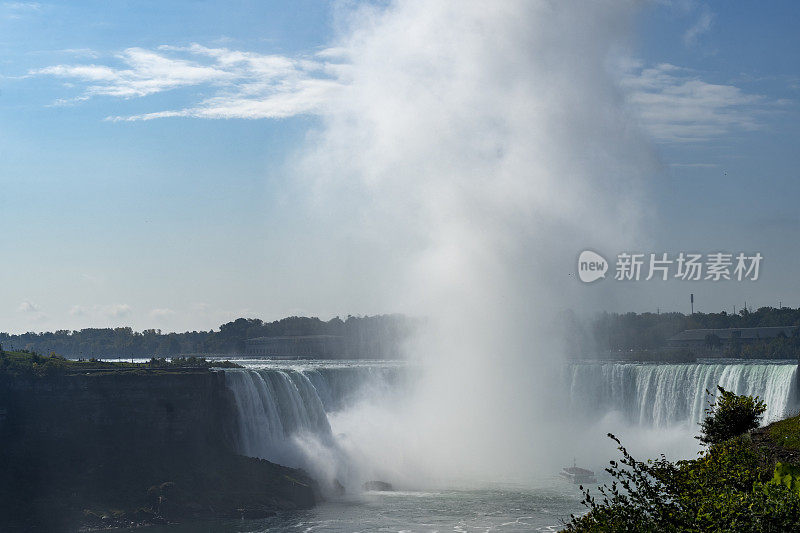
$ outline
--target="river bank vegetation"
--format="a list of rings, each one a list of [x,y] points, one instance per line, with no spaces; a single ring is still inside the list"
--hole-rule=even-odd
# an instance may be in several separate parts
[[[589,509],[585,515],[572,518],[564,531],[585,533],[614,532],[782,532],[800,530],[800,417],[789,418],[755,430],[766,406],[757,398],[735,395],[720,388],[716,402],[712,404],[702,425],[699,439],[707,446],[697,459],[671,462],[663,456],[655,460],[641,461],[632,457],[616,437],[608,434],[618,444],[622,459],[612,462],[606,470],[613,479],[612,483],[596,489],[585,488],[583,504]]]
[[[19,377],[35,377],[65,375],[93,372],[138,372],[202,370],[213,368],[235,368],[240,366],[229,361],[209,361],[204,358],[192,357],[179,357],[168,360],[164,358],[152,358],[146,363],[134,363],[122,361],[102,361],[94,358],[87,360],[70,360],[54,353],[45,356],[27,350],[19,351],[5,351],[0,345],[0,376]]]

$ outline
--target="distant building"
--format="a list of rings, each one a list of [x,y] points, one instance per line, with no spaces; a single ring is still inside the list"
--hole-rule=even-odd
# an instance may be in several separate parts
[[[686,330],[668,339],[667,344],[672,347],[696,348],[706,346],[708,335],[716,335],[722,345],[730,344],[734,338],[743,344],[772,339],[782,335],[788,337],[794,336],[799,326],[782,326],[777,327],[734,328],[706,329],[694,329]]]
[[[344,357],[344,343],[342,337],[330,335],[311,335],[309,336],[295,336],[261,337],[246,340],[245,354],[249,356],[261,356],[286,359],[297,358],[321,359],[340,358]]]

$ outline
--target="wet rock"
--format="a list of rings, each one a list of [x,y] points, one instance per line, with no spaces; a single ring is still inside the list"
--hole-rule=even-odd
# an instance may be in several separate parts
[[[365,482],[363,486],[364,490],[369,491],[394,491],[393,487],[390,483],[382,481],[375,480]]]

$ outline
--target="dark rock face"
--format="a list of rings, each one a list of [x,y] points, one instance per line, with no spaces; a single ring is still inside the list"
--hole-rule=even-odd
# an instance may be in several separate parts
[[[365,482],[363,486],[364,490],[369,491],[394,491],[393,487],[390,483],[376,480]]]
[[[190,453],[228,450],[235,428],[235,420],[223,375],[217,372],[198,371],[194,372],[155,373],[112,372],[44,378],[17,378],[0,385],[4,390],[0,395],[0,400],[8,412],[0,433],[4,437],[26,442],[46,440],[57,441],[60,449],[79,449],[88,453],[106,455],[115,452],[118,456],[147,455],[180,446],[183,453]]]
[[[268,516],[278,510],[309,507],[315,504],[316,485],[304,472],[260,460],[236,455],[233,450],[236,413],[222,373],[201,370],[185,372],[109,372],[36,378],[8,378],[0,381],[0,430],[0,530],[70,531],[82,524],[93,526],[123,525],[202,518]]]

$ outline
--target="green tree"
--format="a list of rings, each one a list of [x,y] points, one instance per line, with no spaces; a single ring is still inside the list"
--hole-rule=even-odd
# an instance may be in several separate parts
[[[757,397],[747,396],[739,396],[718,386],[719,396],[709,406],[706,410],[706,416],[701,424],[701,435],[697,438],[706,445],[719,443],[745,433],[758,427],[766,407],[765,403]]]

